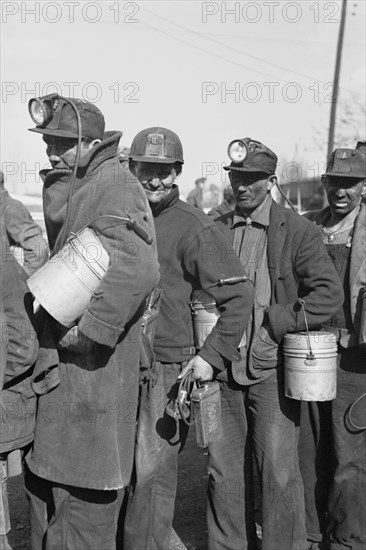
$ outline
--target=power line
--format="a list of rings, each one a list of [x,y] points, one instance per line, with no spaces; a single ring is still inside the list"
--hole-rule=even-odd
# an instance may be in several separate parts
[[[270,62],[264,59],[245,52],[237,48],[230,46],[215,39],[193,30],[180,24],[170,20],[167,18],[159,15],[141,5],[141,9],[158,18],[185,31],[210,41],[211,42],[224,47],[230,50],[253,59],[297,75],[310,80],[325,84],[328,84],[328,82],[317,78],[313,76],[307,75],[272,62]],[[186,42],[174,36],[173,37],[164,31],[150,26],[155,30],[177,40],[189,45],[213,56],[217,57],[233,64],[235,64],[247,69],[285,82],[285,79],[279,79],[276,77],[265,72],[250,68],[234,61],[218,55],[199,47]],[[346,88],[343,89],[361,96],[360,93]],[[301,89],[305,89],[304,87],[300,85]],[[145,22],[144,24],[148,26]]]
[[[143,25],[159,33],[169,37],[179,42],[198,50],[229,63],[259,74],[272,78],[286,82],[286,81],[282,79],[278,79],[278,77],[263,71],[246,66],[241,63],[235,61],[220,55],[214,53],[209,50],[193,44],[168,33],[168,32],[162,30],[147,23],[143,23]]]
[[[277,38],[260,36],[246,35],[246,39],[252,41],[266,41],[274,43],[289,43],[293,44],[293,39]],[[203,32],[199,34],[204,38],[207,37],[214,36],[218,37],[234,39],[241,39],[242,41],[243,36],[238,34],[218,33],[207,33]],[[333,41],[327,41],[315,40],[311,39],[311,44],[317,44],[327,46],[333,45]],[[347,46],[356,47],[363,47],[365,42],[347,42]],[[310,41],[306,39],[300,39],[296,38],[296,43],[302,43],[306,45],[310,45]],[[190,28],[180,30],[183,33],[188,33],[192,32]]]

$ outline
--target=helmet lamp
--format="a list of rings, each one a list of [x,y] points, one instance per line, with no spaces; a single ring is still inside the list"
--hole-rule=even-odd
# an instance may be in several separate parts
[[[227,152],[229,157],[232,162],[237,163],[242,163],[245,159],[248,153],[248,148],[245,142],[241,140],[234,140],[229,143],[229,144]]]
[[[37,98],[32,98],[28,104],[28,108],[30,116],[37,126],[44,126],[52,119],[55,107],[51,99]]]

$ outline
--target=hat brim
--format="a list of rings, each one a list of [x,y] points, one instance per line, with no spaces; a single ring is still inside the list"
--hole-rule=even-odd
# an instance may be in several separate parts
[[[78,139],[78,135],[74,133],[64,130],[58,129],[54,129],[40,128],[36,127],[36,128],[27,129],[30,131],[43,134],[48,135],[65,138],[71,138]]]
[[[154,164],[174,164],[177,162],[184,164],[184,161],[170,159],[155,157],[156,158],[151,157],[139,156],[133,155],[135,156],[129,156],[128,158],[136,162],[144,162]]]
[[[331,177],[347,178],[352,179],[364,179],[366,178],[366,174],[356,173],[352,173],[346,172],[348,173],[334,172],[327,172],[323,175]]]
[[[274,175],[275,172],[269,171],[262,168],[262,169],[258,167],[245,167],[233,166],[229,165],[229,166],[222,167],[227,171],[235,171],[253,173],[258,173],[270,175]]]

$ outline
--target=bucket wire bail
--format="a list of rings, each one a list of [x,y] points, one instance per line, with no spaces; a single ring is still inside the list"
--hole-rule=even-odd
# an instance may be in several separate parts
[[[305,308],[305,300],[301,299],[298,299],[298,303],[301,307],[303,311],[306,329],[306,335],[308,348],[309,352],[307,355],[305,362],[306,365],[316,365],[317,361],[311,347],[310,337],[307,318]]]

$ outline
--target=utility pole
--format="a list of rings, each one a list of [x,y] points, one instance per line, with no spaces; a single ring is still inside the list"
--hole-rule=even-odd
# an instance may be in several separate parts
[[[332,151],[334,146],[334,136],[335,130],[336,112],[338,99],[339,85],[339,80],[341,63],[341,59],[344,35],[346,16],[347,0],[342,0],[342,7],[340,24],[338,40],[336,60],[335,70],[333,84],[333,91],[331,107],[329,130],[328,138],[328,142],[327,161]]]
[[[347,0],[342,0],[342,7],[338,41],[333,86],[333,90],[331,108],[329,128],[328,139],[328,144],[326,164],[333,150],[334,144],[334,140],[336,116],[336,112],[338,99],[340,70],[341,64],[341,59],[344,35],[346,16]],[[327,201],[326,193],[324,191],[323,206],[327,206],[328,202]]]

